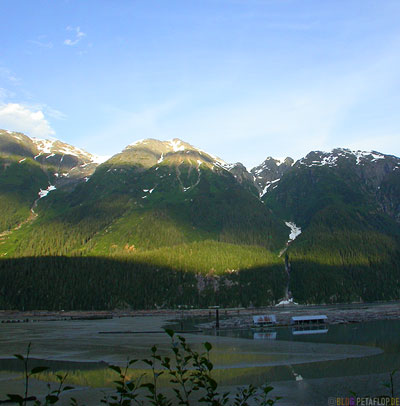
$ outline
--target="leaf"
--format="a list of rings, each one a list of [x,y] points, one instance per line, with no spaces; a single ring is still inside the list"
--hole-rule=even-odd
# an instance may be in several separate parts
[[[174,335],[174,331],[171,329],[165,329],[166,334],[170,336],[172,338]]]
[[[217,382],[214,379],[210,378],[209,379],[209,384],[212,389],[213,390],[215,391],[218,386]]]
[[[31,375],[40,373],[45,371],[49,369],[49,367],[40,366],[38,367],[33,368],[30,372]]]
[[[121,374],[121,368],[119,366],[113,365],[109,365],[109,369],[111,369],[120,374]]]
[[[265,386],[264,388],[263,386],[263,390],[264,394],[267,394],[273,390],[273,387],[269,386]]]
[[[150,383],[145,383],[140,386],[146,388],[152,393],[154,393],[155,389],[154,384]]]
[[[135,382],[131,381],[127,383],[126,384],[126,385],[130,392],[131,391],[135,388]]]
[[[206,342],[203,344],[206,350],[209,351],[213,348],[212,347],[211,343],[207,342]]]
[[[21,404],[24,402],[24,398],[21,396],[17,394],[7,394],[8,397],[10,401]]]
[[[46,397],[46,401],[51,404],[53,404],[57,402],[58,402],[59,398],[58,396],[52,395],[47,395]]]
[[[14,357],[22,361],[26,360],[25,359],[21,354],[14,354]]]

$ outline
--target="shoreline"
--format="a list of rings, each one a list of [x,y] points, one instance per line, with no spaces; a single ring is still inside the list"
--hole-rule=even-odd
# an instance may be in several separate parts
[[[393,320],[400,319],[400,301],[392,302],[361,303],[326,305],[287,305],[271,307],[251,308],[219,308],[220,322],[220,328],[242,328],[249,327],[253,324],[252,315],[271,314],[276,315],[277,326],[285,326],[290,325],[291,316],[305,315],[307,316],[324,314],[328,317],[327,324],[343,324],[363,322],[378,320]],[[170,320],[174,320],[197,317],[208,317],[215,318],[215,309],[153,309],[149,310],[124,310],[102,311],[95,310],[89,311],[56,311],[36,310],[32,311],[0,310],[0,323],[24,323],[52,321],[97,320],[128,317],[144,317],[161,316],[166,317],[170,316]],[[208,328],[215,327],[215,322],[202,324],[202,327]]]

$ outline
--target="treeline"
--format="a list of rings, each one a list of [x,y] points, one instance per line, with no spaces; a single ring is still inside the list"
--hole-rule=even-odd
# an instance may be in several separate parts
[[[182,305],[198,307],[206,307],[210,305],[233,306],[260,306],[274,303],[283,296],[287,281],[281,265],[274,265],[219,275],[212,274],[204,275],[186,272],[176,271],[166,267],[158,267],[130,260],[120,260],[97,257],[27,257],[0,260],[0,308],[7,309],[32,310],[37,309],[60,310],[109,310],[118,308],[147,309],[162,307],[173,308]]]
[[[289,249],[289,259],[291,267],[290,288],[296,300],[305,303],[328,303],[362,301],[391,300],[400,298],[400,246],[398,238],[380,233],[376,231],[355,229],[351,231],[347,229],[335,227],[330,228],[326,225],[312,228],[305,234],[299,237],[298,243]]]

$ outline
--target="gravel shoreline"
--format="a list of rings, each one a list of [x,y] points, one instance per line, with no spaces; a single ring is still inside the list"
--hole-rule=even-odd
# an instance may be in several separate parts
[[[275,314],[278,325],[289,325],[292,316],[307,315],[326,315],[328,319],[327,324],[356,323],[377,320],[387,320],[400,319],[400,302],[363,303],[330,305],[288,305],[272,307],[254,308],[239,308],[219,309],[220,321],[220,328],[245,328],[252,325],[252,315]],[[126,317],[171,316],[171,319],[178,319],[196,317],[210,317],[215,318],[215,309],[160,309],[158,310],[125,310],[103,311],[26,311],[0,310],[0,322],[3,323],[72,320],[95,320]],[[202,329],[215,327],[215,322],[201,324]]]
[[[220,320],[220,329],[250,328],[253,324],[252,316],[257,314],[262,315],[266,315],[271,314],[276,316],[277,326],[286,326],[291,324],[291,317],[298,316],[327,315],[327,320],[326,324],[343,324],[365,322],[379,320],[396,320],[400,319],[400,302],[394,302],[390,303],[362,304],[354,304],[335,306],[306,306],[286,305],[281,307],[257,309],[240,315],[233,316]],[[206,329],[215,327],[215,322],[211,322],[198,325],[202,328]]]

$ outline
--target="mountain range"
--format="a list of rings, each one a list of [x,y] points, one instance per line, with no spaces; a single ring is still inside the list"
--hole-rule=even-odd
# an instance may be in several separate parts
[[[390,155],[339,148],[329,152],[314,151],[299,160],[267,158],[263,163],[249,171],[240,163],[230,164],[181,140],[160,141],[152,139],[138,141],[103,162],[96,156],[57,140],[38,140],[13,131],[0,130],[0,205],[2,213],[0,221],[0,308],[94,309],[221,305],[226,306],[260,306],[291,299],[304,303],[325,303],[398,299],[400,295],[400,158]]]

